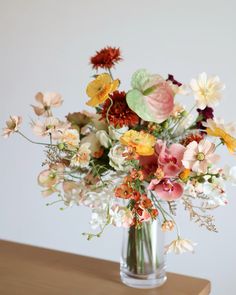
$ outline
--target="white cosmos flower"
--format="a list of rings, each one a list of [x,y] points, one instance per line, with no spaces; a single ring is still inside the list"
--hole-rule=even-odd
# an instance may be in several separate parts
[[[218,76],[209,77],[208,78],[206,73],[204,72],[199,75],[198,79],[192,79],[190,83],[190,86],[193,91],[197,104],[198,108],[202,110],[208,106],[213,107],[218,104],[218,103],[221,98],[221,91],[225,88],[224,84],[220,82],[220,80]]]
[[[185,252],[190,252],[194,253],[194,247],[197,244],[187,239],[183,239],[179,237],[177,239],[172,241],[169,245],[165,246],[165,253],[167,254],[172,252],[175,254],[181,254]]]

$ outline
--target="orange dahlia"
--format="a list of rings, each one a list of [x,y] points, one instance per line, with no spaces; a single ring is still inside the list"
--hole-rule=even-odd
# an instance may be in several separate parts
[[[100,68],[104,69],[108,69],[112,68],[115,64],[122,60],[121,56],[120,55],[120,50],[119,48],[107,46],[107,47],[100,50],[101,51],[96,51],[96,54],[90,58],[90,62],[92,65],[93,69],[96,69]]]
[[[139,123],[139,119],[138,115],[131,110],[128,106],[127,102],[126,101],[126,94],[124,91],[120,92],[116,91],[109,95],[110,99],[107,99],[102,107],[101,113],[102,117],[102,119],[104,119],[108,118],[110,124],[114,125],[116,127],[123,127],[123,125],[129,126],[131,127],[136,125]]]

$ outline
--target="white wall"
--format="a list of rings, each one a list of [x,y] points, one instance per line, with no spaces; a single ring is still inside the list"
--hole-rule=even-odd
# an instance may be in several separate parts
[[[2,127],[9,114],[22,114],[25,118],[24,132],[31,134],[27,123],[31,113],[30,105],[33,101],[35,93],[40,90],[58,91],[64,98],[63,112],[59,109],[58,114],[63,115],[70,111],[83,109],[86,98],[84,90],[91,74],[88,59],[95,51],[106,45],[120,46],[124,57],[124,62],[117,67],[117,76],[121,78],[123,87],[128,89],[131,74],[137,69],[143,67],[162,74],[174,73],[179,80],[187,82],[192,77],[203,71],[219,75],[226,84],[225,99],[217,110],[217,114],[231,121],[235,118],[236,48],[235,35],[236,31],[235,2],[228,0],[203,0],[193,1],[189,0],[169,1],[161,0],[131,1],[85,0],[0,0],[0,123]],[[43,154],[39,146],[31,146],[16,136],[6,141],[0,138],[0,182],[1,186],[0,209],[0,238],[87,255],[119,261],[121,237],[121,230],[112,228],[107,230],[102,238],[88,242],[80,234],[88,229],[89,212],[83,208],[72,208],[62,212],[56,207],[45,207],[46,200],[42,198],[36,180]],[[216,214],[219,234],[209,233],[197,227],[181,215],[180,221],[184,235],[199,243],[195,255],[188,254],[177,257],[170,255],[168,259],[168,270],[208,278],[213,282],[213,295],[236,295],[235,268],[236,263],[235,250],[236,235],[235,230],[236,201],[235,190],[231,188],[229,192],[230,204],[225,208],[219,209]],[[232,157],[223,156],[223,162],[228,163],[235,161]]]

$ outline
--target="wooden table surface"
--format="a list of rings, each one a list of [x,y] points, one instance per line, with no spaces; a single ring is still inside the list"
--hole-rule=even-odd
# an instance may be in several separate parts
[[[171,273],[168,273],[168,278],[166,284],[159,288],[146,290],[134,289],[126,286],[121,283],[119,277],[119,264],[114,262],[107,261],[56,251],[15,243],[4,241],[0,241],[0,294],[3,295],[90,295],[103,295],[107,294],[112,295],[155,295],[208,295],[210,292],[210,282],[204,279],[200,279]]]

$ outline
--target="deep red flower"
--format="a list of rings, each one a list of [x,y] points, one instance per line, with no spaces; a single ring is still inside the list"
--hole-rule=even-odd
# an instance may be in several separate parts
[[[197,111],[199,114],[199,119],[197,121],[197,128],[201,129],[205,129],[207,128],[203,126],[202,122],[206,122],[208,118],[209,119],[213,119],[214,117],[214,112],[213,108],[209,107],[204,108],[206,109],[200,110],[202,109],[197,109]]]
[[[181,83],[176,80],[175,79],[173,75],[172,74],[168,74],[168,79],[167,77],[166,81],[171,81],[173,84],[178,86],[179,87],[183,84]]]
[[[200,110],[202,109],[197,109],[197,111],[199,114],[200,115],[204,118],[203,119],[207,120],[208,119],[213,119],[214,115],[214,113],[213,115],[214,111],[213,108],[209,107],[204,108],[206,109]]]
[[[90,58],[90,61],[92,65],[93,69],[97,69],[96,70],[99,68],[108,69],[112,68],[115,64],[122,60],[120,50],[121,49],[117,48],[108,46],[107,47],[100,50],[101,51],[96,51],[96,54]]]
[[[131,110],[128,106],[127,102],[126,101],[126,94],[124,91],[120,92],[119,91],[115,91],[110,95],[110,99],[106,100],[102,107],[101,113],[102,117],[101,119],[105,119],[108,118],[109,122],[116,127],[123,127],[124,125],[129,126],[134,126],[138,124],[139,123],[139,119],[138,115]]]

